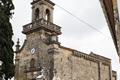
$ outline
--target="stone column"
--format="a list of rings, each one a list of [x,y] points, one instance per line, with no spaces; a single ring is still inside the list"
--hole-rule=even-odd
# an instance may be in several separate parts
[[[50,71],[50,80],[53,80],[54,74],[53,72],[55,68],[55,57],[59,52],[59,48],[58,44],[53,44],[55,43],[51,44],[49,50],[48,48],[48,53],[50,57],[50,68],[51,66]]]

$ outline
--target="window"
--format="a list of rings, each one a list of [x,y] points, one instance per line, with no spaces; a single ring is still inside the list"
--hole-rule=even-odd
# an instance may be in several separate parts
[[[32,58],[30,62],[30,67],[33,68],[35,67],[35,59]]]
[[[38,20],[39,18],[39,11],[38,7],[35,11],[35,20]]]
[[[46,10],[46,14],[45,19],[48,21],[50,21],[50,12],[47,8]]]

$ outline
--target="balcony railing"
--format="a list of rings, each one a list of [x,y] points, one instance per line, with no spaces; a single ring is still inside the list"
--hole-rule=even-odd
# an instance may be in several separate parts
[[[61,27],[54,24],[45,20],[46,19],[40,19],[38,20],[37,20],[33,22],[23,26],[23,33],[25,34],[30,32],[34,30],[40,29],[44,29],[50,31],[50,32],[54,32],[58,34],[61,34]]]

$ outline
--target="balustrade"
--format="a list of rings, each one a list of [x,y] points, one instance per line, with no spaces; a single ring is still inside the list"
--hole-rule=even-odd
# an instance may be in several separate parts
[[[24,26],[23,27],[23,33],[25,34],[31,31],[36,29],[40,29],[43,28],[52,32],[54,32],[58,34],[61,34],[61,27],[54,24],[43,19],[38,19],[40,20],[37,20]]]

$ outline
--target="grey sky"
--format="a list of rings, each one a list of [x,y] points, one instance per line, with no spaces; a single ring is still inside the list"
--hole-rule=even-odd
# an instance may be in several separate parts
[[[51,0],[54,2],[67,10],[93,26],[103,33],[105,35],[103,35],[96,31],[84,24],[80,22],[69,14],[64,11],[58,7],[56,6],[55,5],[54,16],[54,23],[62,27],[62,34],[59,39],[62,45],[68,47],[82,51],[87,53],[94,52],[94,53],[102,55],[112,59],[112,62],[113,70],[119,71],[118,74],[120,74],[120,67],[118,57],[114,47],[113,42],[110,35],[105,19],[100,5],[99,0]],[[13,40],[16,42],[18,37],[19,39],[20,37],[21,44],[22,44],[26,36],[21,33],[22,29],[22,26],[26,24],[31,22],[31,7],[30,2],[33,0],[14,0],[15,8],[15,13],[13,18],[11,21],[13,26],[14,34]],[[119,76],[120,78],[120,75]]]

